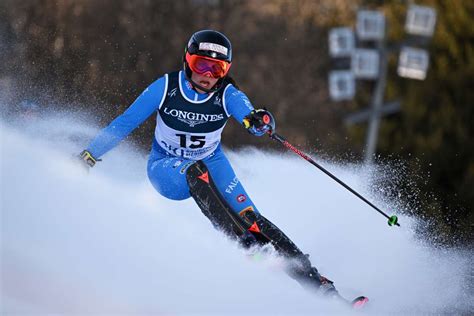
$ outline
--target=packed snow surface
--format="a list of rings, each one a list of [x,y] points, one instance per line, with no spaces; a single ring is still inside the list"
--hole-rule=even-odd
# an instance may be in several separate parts
[[[328,301],[308,292],[283,272],[278,258],[270,257],[257,260],[215,230],[191,199],[179,202],[168,200],[155,193],[146,176],[146,154],[125,143],[110,152],[88,174],[73,158],[98,131],[95,125],[63,116],[13,122],[0,121],[1,149],[1,288],[0,315],[42,315],[51,314],[100,315],[308,315],[351,314],[350,310],[336,302]],[[370,192],[363,169],[319,161],[329,170],[391,214],[398,214],[401,227],[389,227],[384,218],[327,176],[296,155],[269,153],[252,148],[227,152],[237,174],[261,212],[288,234],[309,257],[322,274],[333,280],[340,293],[349,298],[364,294],[371,299],[365,313],[375,315],[395,314],[399,315],[444,313],[452,311],[467,313],[474,307],[464,281],[472,263],[469,256],[459,251],[434,249],[414,235],[415,220],[399,214],[393,205]]]

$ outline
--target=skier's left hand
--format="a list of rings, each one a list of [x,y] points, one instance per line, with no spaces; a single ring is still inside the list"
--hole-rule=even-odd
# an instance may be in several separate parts
[[[250,114],[245,117],[243,121],[243,124],[248,131],[252,134],[257,136],[261,136],[265,134],[273,134],[275,130],[275,120],[272,114],[268,110],[264,109],[256,109],[258,110],[253,110]]]
[[[93,167],[96,163],[98,161],[102,161],[99,159],[97,159],[94,157],[92,155],[88,150],[83,150],[79,155],[80,163],[88,170]]]

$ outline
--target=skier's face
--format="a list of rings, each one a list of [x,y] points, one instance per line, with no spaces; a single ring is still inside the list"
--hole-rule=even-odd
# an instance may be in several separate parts
[[[192,73],[191,78],[194,82],[207,89],[212,89],[215,85],[219,79],[217,78],[213,78],[209,73],[201,74],[203,75],[193,72]],[[200,93],[204,93],[206,91],[202,91],[198,88],[195,89]]]

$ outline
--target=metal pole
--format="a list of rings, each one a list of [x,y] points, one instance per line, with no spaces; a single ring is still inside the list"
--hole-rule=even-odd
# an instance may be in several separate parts
[[[369,127],[367,132],[366,143],[366,148],[365,163],[369,165],[373,163],[374,154],[375,154],[378,135],[379,130],[381,110],[383,103],[384,95],[386,84],[387,64],[386,55],[385,38],[377,42],[377,48],[379,52],[380,56],[379,65],[379,75],[377,79],[375,90],[372,99],[372,108]]]
[[[269,131],[268,134],[271,138],[279,142],[287,148],[291,150],[320,170],[337,182],[349,191],[355,195],[370,206],[375,210],[388,219],[388,225],[391,226],[393,225],[400,226],[397,216],[394,215],[390,216],[385,213],[372,203],[341,180],[320,165],[310,157],[306,154],[291,144],[282,136],[278,134],[273,131]]]

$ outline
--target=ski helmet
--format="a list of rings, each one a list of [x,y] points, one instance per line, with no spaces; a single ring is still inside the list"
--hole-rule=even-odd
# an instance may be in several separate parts
[[[193,85],[201,90],[208,92],[215,92],[221,88],[232,62],[232,46],[230,40],[223,34],[214,30],[201,30],[192,35],[187,44],[183,58],[184,68],[186,79],[192,83]],[[223,69],[217,73],[219,79],[215,85],[210,89],[202,87],[191,79],[192,71],[188,61],[191,55],[203,56],[206,59],[213,61],[220,61],[225,63]]]

